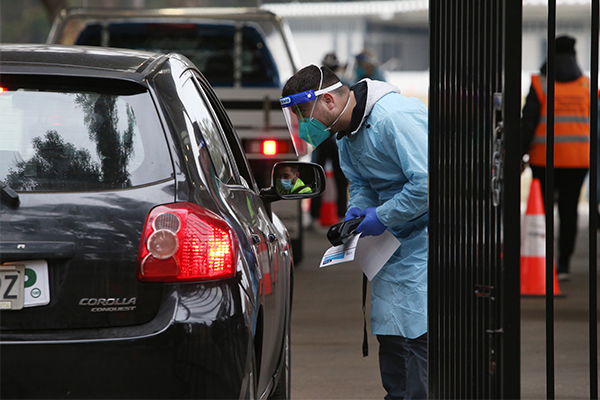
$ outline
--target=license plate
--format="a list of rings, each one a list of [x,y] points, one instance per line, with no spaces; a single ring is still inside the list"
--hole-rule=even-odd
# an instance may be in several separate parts
[[[4,265],[0,267],[0,309],[5,310],[18,310],[23,308],[24,304],[24,285],[25,267],[21,265]]]
[[[0,310],[4,309],[17,310],[28,307],[32,307],[46,305],[50,302],[49,279],[48,274],[48,263],[44,260],[31,260],[27,261],[7,263],[0,266]],[[14,276],[20,275],[20,283]],[[11,285],[11,280],[15,280],[15,283]]]

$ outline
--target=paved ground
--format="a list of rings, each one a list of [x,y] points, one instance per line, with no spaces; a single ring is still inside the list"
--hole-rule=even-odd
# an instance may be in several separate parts
[[[377,353],[378,345],[375,337],[369,335],[370,356],[363,358],[362,353],[363,324],[362,303],[362,274],[358,267],[346,264],[342,264],[319,270],[318,265],[323,254],[330,245],[324,233],[308,232],[305,239],[306,257],[296,269],[292,321],[292,399],[382,399],[385,394],[380,382]]]
[[[587,204],[580,207],[579,229],[575,252],[571,265],[571,279],[567,282],[559,282],[560,290],[564,296],[556,297],[554,302],[555,312],[555,390],[557,399],[590,399],[589,360],[589,277],[588,269],[589,257],[588,213]],[[522,380],[521,391],[523,399],[546,399],[546,347],[545,298],[521,297],[521,340]]]
[[[329,246],[324,233],[307,232],[305,260],[296,268],[292,329],[292,395],[294,399],[382,399],[385,394],[380,382],[377,354],[378,345],[374,337],[369,335],[370,355],[363,359],[361,350],[363,322],[361,298],[362,274],[356,266],[344,264],[318,270],[318,264],[324,252]],[[580,226],[570,282],[560,282],[560,290],[566,296],[555,299],[555,319],[556,399],[580,399],[589,398],[588,295],[588,246],[587,221]],[[522,297],[522,385],[521,390],[523,399],[546,399],[545,332],[545,298]],[[581,219],[586,221],[587,215],[581,215]]]

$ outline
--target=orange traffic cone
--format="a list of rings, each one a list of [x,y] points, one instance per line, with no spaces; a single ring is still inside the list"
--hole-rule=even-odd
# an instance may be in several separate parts
[[[335,184],[333,169],[330,162],[327,162],[325,167],[326,185],[325,191],[322,195],[319,222],[321,226],[330,226],[336,224],[338,221],[336,200],[337,192]]]
[[[544,205],[541,190],[541,186],[538,179],[533,179],[531,185],[526,213],[523,220],[521,254],[521,268],[520,272],[521,282],[521,295],[530,295],[534,296],[546,294],[546,258],[545,239],[546,235]],[[561,295],[556,274],[556,269],[554,266],[554,295]]]

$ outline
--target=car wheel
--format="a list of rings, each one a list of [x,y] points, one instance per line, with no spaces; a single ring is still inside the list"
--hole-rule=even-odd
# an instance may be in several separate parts
[[[286,325],[286,330],[283,343],[283,349],[282,366],[281,364],[282,371],[280,375],[279,381],[270,398],[274,400],[279,400],[290,399],[291,393],[291,352],[290,327],[289,316]]]

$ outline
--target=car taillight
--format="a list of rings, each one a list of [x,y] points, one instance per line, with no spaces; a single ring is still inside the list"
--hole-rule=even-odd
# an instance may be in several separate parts
[[[2,93],[6,91],[7,89],[3,87],[0,87],[0,93]]]
[[[160,282],[198,281],[222,279],[231,277],[235,274],[237,254],[237,242],[234,232],[226,221],[217,215],[197,205],[185,202],[158,206],[152,210],[148,216],[145,226],[138,258],[138,277],[141,281]]]
[[[262,152],[263,154],[268,156],[275,155],[278,153],[277,145],[277,141],[273,140],[264,140],[262,146]]]
[[[245,153],[250,155],[275,156],[285,154],[294,153],[293,147],[290,140],[261,139],[248,139],[243,141]]]

